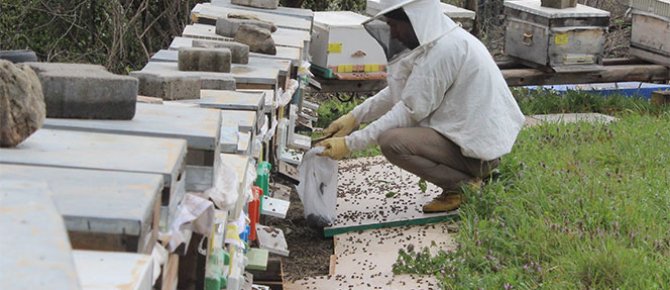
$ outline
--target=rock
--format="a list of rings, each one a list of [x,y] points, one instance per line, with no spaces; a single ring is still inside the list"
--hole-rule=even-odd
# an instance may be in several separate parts
[[[238,42],[226,41],[227,42],[219,41],[215,41],[195,39],[192,42],[192,46],[198,48],[226,48],[230,49],[231,53],[231,62],[238,64],[248,64],[249,60],[249,46]]]
[[[267,9],[277,9],[279,2],[279,0],[231,0],[232,5],[233,4],[253,7]]]
[[[41,84],[38,77],[30,67],[23,65],[16,66],[8,61],[4,60],[0,60],[0,147],[14,147],[20,143],[37,130],[42,127],[46,116],[46,109]]]
[[[250,47],[250,51],[260,53],[272,55],[276,55],[276,47],[274,41],[271,36],[271,32],[269,30],[260,28],[256,26],[250,25],[241,25],[237,32],[235,36],[235,41],[240,42],[246,44]]]
[[[276,32],[278,28],[277,27],[273,22],[260,19],[255,15],[247,14],[233,13],[229,13],[226,18],[233,19],[238,19],[253,20],[266,23],[271,26],[270,31],[274,33],[275,32]]]
[[[197,99],[200,98],[201,83],[200,78],[193,76],[185,76],[158,74],[134,71],[130,73],[130,75],[139,79],[139,95],[153,97],[168,100]]]
[[[47,113],[47,117],[54,118],[108,119],[123,120],[129,120],[134,117],[138,85],[138,79],[131,77],[112,74],[103,67],[98,65],[82,64],[48,63],[31,62],[27,64],[38,74],[43,90]]]
[[[271,32],[273,25],[266,22],[259,21],[255,20],[237,19],[229,18],[218,18],[216,24],[216,34],[227,37],[235,37],[235,36],[241,25],[251,25],[256,26],[263,29],[266,29]]]
[[[178,64],[174,62],[157,62],[149,61],[142,70],[141,73],[147,73],[162,77],[172,78],[183,77],[194,77],[200,80],[200,90],[236,90],[236,83],[235,79],[232,75],[225,73],[204,72],[182,71],[178,70]]]
[[[230,72],[231,68],[231,53],[230,49],[224,48],[216,48],[212,49],[204,48],[180,48],[178,56],[178,66],[180,71],[195,71],[218,72]]]

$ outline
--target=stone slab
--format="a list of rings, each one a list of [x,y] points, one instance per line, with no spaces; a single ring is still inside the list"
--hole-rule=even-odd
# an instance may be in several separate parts
[[[324,235],[329,236],[358,230],[419,224],[434,223],[457,218],[457,211],[442,213],[424,214],[421,207],[441,193],[441,189],[429,183],[425,193],[421,192],[418,183],[418,177],[389,163],[382,155],[378,157],[353,159],[340,162],[338,172],[339,176],[338,181],[337,216],[333,225],[324,229]]]
[[[217,6],[210,3],[202,3],[196,5],[191,12],[191,18],[194,22],[201,23],[217,19],[221,17],[226,17],[229,13],[242,14],[247,14],[255,16],[260,20],[272,22],[279,28],[284,28],[308,31],[311,31],[312,22],[307,19],[283,15],[257,10],[253,11],[249,10],[234,8]]]
[[[537,120],[541,123],[574,123],[578,122],[601,123],[608,123],[618,120],[614,117],[598,113],[567,113],[565,114],[554,114],[538,115],[534,115],[527,117],[532,119]]]
[[[178,61],[178,67],[180,71],[194,71],[217,72],[221,72],[225,73],[230,72],[232,56],[231,50],[227,48],[183,48],[179,50]]]
[[[51,199],[47,185],[29,180],[10,180],[0,179],[0,227],[3,233],[0,237],[0,250],[2,254],[0,261],[0,289],[17,289],[22,290],[45,289],[80,289],[79,281],[73,260],[70,245],[62,219]]]
[[[27,64],[36,72],[42,85],[47,111],[47,117],[99,119],[132,119],[135,112],[135,106],[138,89],[138,80],[132,77],[113,74],[105,70],[102,66],[82,64],[46,63],[31,62]]]
[[[544,7],[548,7],[552,8],[561,9],[573,7],[576,7],[578,1],[574,0],[541,0],[541,6]]]
[[[116,251],[126,251],[150,253],[155,243],[158,229],[158,214],[163,180],[161,175],[133,173],[31,166],[5,164],[0,167],[0,180],[29,180],[33,182],[45,183],[51,191],[53,200],[58,211],[62,216],[74,248]],[[117,241],[118,247],[111,247],[113,243],[89,243],[85,240],[76,240],[77,236],[97,237],[99,241],[107,239]],[[94,184],[95,190],[91,189]],[[127,243],[124,247],[123,242]]]
[[[132,120],[126,121],[52,119],[48,118],[45,122],[44,128],[104,133],[172,138],[185,139],[189,150],[200,150],[215,151],[219,140],[219,129],[221,125],[221,116],[218,110],[199,108],[193,108],[139,103],[137,107],[136,117]]]
[[[193,99],[198,97],[201,86],[200,78],[193,76],[184,76],[160,74],[146,73],[138,71],[132,71],[129,76],[136,77],[139,81],[139,93],[140,95],[153,97],[168,100]],[[175,51],[175,63],[178,58]]]
[[[256,58],[278,60],[284,60],[291,61],[292,66],[296,66],[300,64],[301,56],[301,52],[299,48],[286,47],[278,46],[276,55],[268,55],[250,52],[249,55],[250,58]],[[177,50],[182,47],[194,47],[193,42],[197,40],[202,40],[220,43],[232,42],[231,41],[219,40],[208,40],[197,37],[175,37],[171,43],[169,49],[172,50]],[[162,57],[158,59],[161,60],[166,57]]]
[[[124,253],[92,251],[82,251],[78,250],[73,252],[74,263],[78,273],[81,284],[83,290],[116,290],[120,289],[129,290],[152,290],[153,260],[151,256],[147,255]]]

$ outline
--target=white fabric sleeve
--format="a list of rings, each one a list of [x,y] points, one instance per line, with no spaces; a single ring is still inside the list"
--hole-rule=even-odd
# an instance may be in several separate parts
[[[386,87],[380,91],[372,97],[368,98],[362,103],[354,108],[351,113],[356,119],[360,123],[366,123],[374,120],[378,118],[390,110],[396,102],[393,99],[390,95],[388,87]]]
[[[380,118],[367,126],[364,129],[354,132],[345,138],[346,144],[350,151],[355,151],[362,150],[371,145],[377,144],[378,137],[384,132],[390,129],[404,127],[409,127],[415,125],[417,122],[413,120],[409,111],[402,101],[395,104],[392,109],[385,114]]]

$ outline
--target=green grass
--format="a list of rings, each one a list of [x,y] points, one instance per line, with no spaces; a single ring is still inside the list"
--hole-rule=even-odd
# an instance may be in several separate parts
[[[460,212],[460,230],[456,237],[459,247],[457,251],[430,257],[427,252],[411,253],[401,257],[395,267],[397,272],[434,274],[450,289],[670,289],[670,166],[670,112],[660,112],[656,115],[632,113],[619,113],[620,120],[609,125],[581,123],[569,125],[549,124],[522,130],[512,153],[506,156],[501,164],[501,178],[488,184],[481,192],[471,192]]]

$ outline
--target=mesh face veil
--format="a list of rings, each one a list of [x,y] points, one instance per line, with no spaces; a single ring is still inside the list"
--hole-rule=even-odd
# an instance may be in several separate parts
[[[410,49],[397,39],[391,37],[391,28],[387,23],[385,17],[382,16],[377,18],[373,18],[362,24],[366,30],[379,44],[382,48],[386,56],[387,61],[390,62],[402,55],[410,50]]]

